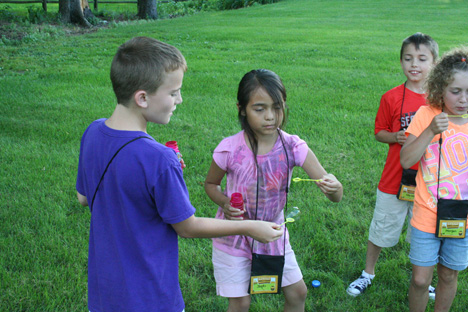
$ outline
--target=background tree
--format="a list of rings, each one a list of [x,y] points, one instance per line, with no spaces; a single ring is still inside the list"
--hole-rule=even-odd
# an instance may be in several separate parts
[[[62,22],[67,23],[72,23],[77,24],[84,27],[90,27],[92,26],[87,19],[93,15],[89,7],[88,0],[59,0],[59,12]]]
[[[90,11],[88,0],[59,0],[59,13],[61,17],[61,21],[65,23],[72,23],[77,24],[84,27],[90,27],[92,26],[88,20],[90,16],[94,16],[91,10]],[[141,19],[158,19],[157,8],[157,0],[138,0],[137,4],[138,10],[137,16]]]
[[[158,18],[157,9],[157,0],[138,0],[137,7],[138,5],[138,12],[137,14],[138,18],[143,19],[156,19]]]

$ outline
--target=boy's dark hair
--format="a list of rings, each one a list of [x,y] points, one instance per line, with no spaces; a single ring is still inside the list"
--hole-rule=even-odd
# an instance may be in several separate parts
[[[114,57],[112,62],[110,75],[114,92],[117,98],[118,103],[127,106],[135,92],[139,90],[143,90],[151,94],[155,92],[160,87],[164,80],[166,73],[181,69],[185,72],[187,68],[185,59],[178,49],[170,45],[152,38],[144,37],[135,37],[122,44],[118,49]]]
[[[272,71],[265,69],[256,69],[258,70],[253,70],[244,75],[239,84],[237,99],[239,107],[238,118],[242,128],[246,133],[251,143],[255,157],[257,154],[257,139],[247,120],[246,112],[246,108],[254,92],[260,88],[264,89],[272,99],[275,104],[280,104],[281,110],[283,117],[282,123],[279,125],[279,129],[283,127],[286,121],[287,113],[288,109],[286,105],[286,90],[279,76]]]
[[[403,40],[400,52],[400,60],[402,60],[404,51],[407,45],[414,44],[416,48],[416,50],[419,50],[419,46],[422,44],[426,46],[431,52],[433,57],[433,60],[436,61],[438,57],[439,48],[437,43],[433,38],[428,35],[424,34],[420,32],[418,32]]]
[[[430,73],[427,80],[427,101],[430,106],[442,109],[444,103],[443,98],[446,87],[453,81],[455,73],[460,72],[468,72],[468,47],[461,47],[450,51],[443,55],[442,59],[435,66]]]

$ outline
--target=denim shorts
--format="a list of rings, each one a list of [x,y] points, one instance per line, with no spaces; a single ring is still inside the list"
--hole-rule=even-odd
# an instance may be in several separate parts
[[[452,270],[461,271],[468,267],[468,236],[462,239],[458,238],[438,238],[435,234],[424,232],[412,227],[411,232],[411,244],[409,257],[412,264],[424,267],[433,266],[439,263]]]

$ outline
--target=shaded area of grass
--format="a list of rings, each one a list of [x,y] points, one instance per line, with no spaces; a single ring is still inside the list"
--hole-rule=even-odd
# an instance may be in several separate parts
[[[115,27],[117,23],[124,22],[133,21],[138,19],[136,15],[137,7],[137,3],[104,3],[99,5],[97,10],[93,10],[93,15],[89,17],[89,21],[94,27],[90,29],[85,29],[69,24],[64,24],[59,21],[58,10],[58,4],[49,4],[47,13],[44,11],[41,4],[8,4],[0,6],[0,45],[17,45],[21,43],[27,43],[61,35],[77,35],[97,31],[98,28],[102,28]],[[236,9],[264,4],[276,3],[280,0],[186,0],[182,1],[163,1],[158,3],[158,19],[170,19],[195,14],[199,12]],[[94,8],[92,2],[89,7]]]

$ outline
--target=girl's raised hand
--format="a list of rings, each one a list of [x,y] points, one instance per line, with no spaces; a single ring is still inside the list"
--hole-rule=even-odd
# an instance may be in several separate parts
[[[342,194],[342,185],[333,174],[327,173],[322,177],[322,181],[316,182],[317,185],[320,189],[330,200],[335,201],[337,202],[341,200]]]
[[[449,121],[448,116],[446,113],[442,112],[434,117],[429,127],[434,134],[434,135],[439,134],[448,129]]]
[[[244,211],[237,208],[232,207],[229,202],[228,202],[223,205],[223,211],[224,215],[227,220],[244,220],[243,215],[244,215]]]

